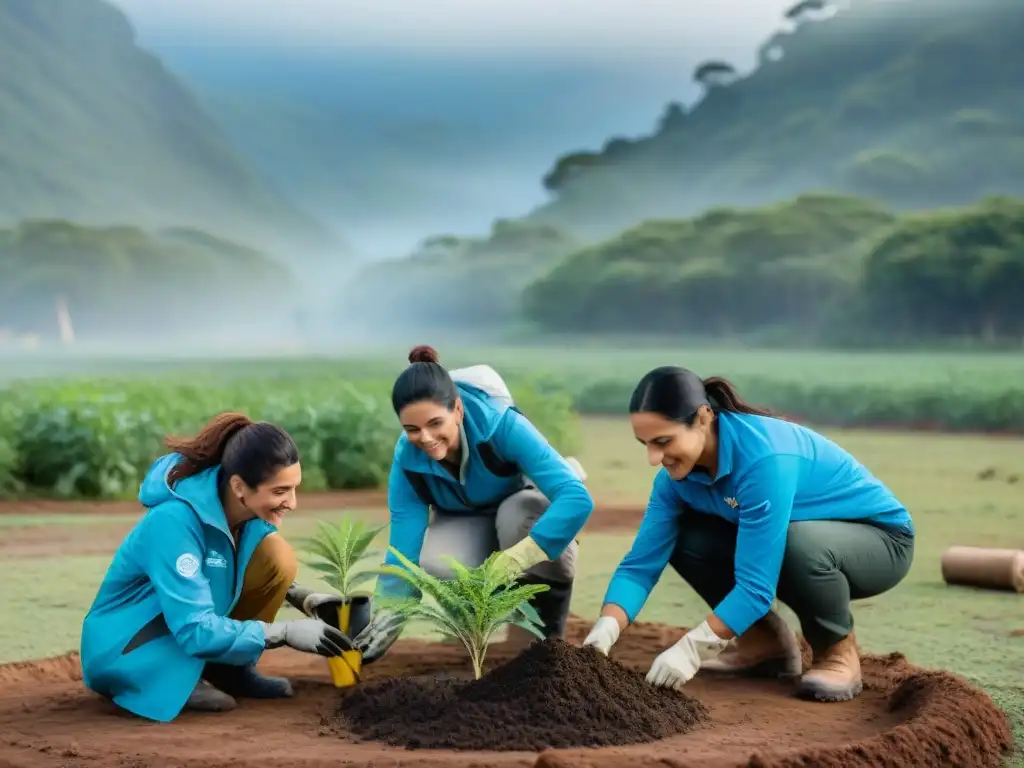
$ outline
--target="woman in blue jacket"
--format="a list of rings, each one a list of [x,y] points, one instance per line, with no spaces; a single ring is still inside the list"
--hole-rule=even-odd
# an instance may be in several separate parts
[[[254,423],[242,414],[226,413],[214,418],[193,440],[167,440],[173,452],[155,461],[140,487],[139,498],[146,511],[118,549],[83,624],[80,650],[84,685],[128,711],[155,721],[171,721],[185,708],[206,711],[226,711],[235,707],[235,697],[279,698],[293,695],[289,680],[260,676],[253,668],[265,649],[286,645],[305,652],[333,657],[353,648],[350,640],[336,628],[339,598],[302,589],[294,581],[298,564],[291,548],[276,531],[284,515],[295,507],[301,471],[297,446],[285,431],[268,423]],[[278,622],[274,618],[285,600],[310,616],[334,613],[334,627],[317,618]]]
[[[397,442],[389,479],[390,545],[436,577],[451,578],[446,556],[473,568],[500,549],[506,566],[520,574],[521,583],[544,583],[551,588],[532,600],[549,637],[563,637],[575,575],[576,537],[592,512],[593,502],[582,480],[582,468],[561,456],[515,406],[501,378],[486,365],[449,372],[439,364],[437,353],[429,347],[416,347],[409,355],[410,364],[394,383],[391,402],[404,430]],[[403,622],[394,614],[381,608],[354,641],[368,664],[383,655],[400,634]],[[378,581],[378,596],[385,599],[411,595],[411,589],[400,579],[382,576]],[[399,565],[390,552],[385,562]]]
[[[889,591],[906,576],[913,558],[914,528],[907,510],[883,483],[838,445],[809,429],[780,419],[744,403],[730,383],[717,377],[703,381],[687,368],[665,367],[650,371],[637,385],[629,405],[634,436],[647,448],[650,464],[662,466],[655,479],[647,509],[632,547],[615,572],[606,592],[601,616],[584,642],[607,654],[622,629],[634,620],[668,564],[714,609],[707,619],[653,661],[647,680],[655,685],[680,688],[699,670],[798,677],[798,694],[822,701],[847,701],[860,693],[862,684],[850,602]],[[771,607],[776,597],[793,610],[814,653],[813,665],[803,675],[796,635]]]

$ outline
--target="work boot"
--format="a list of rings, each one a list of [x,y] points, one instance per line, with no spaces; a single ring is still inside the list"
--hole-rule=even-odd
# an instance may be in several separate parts
[[[200,680],[186,702],[184,709],[206,712],[224,712],[233,710],[237,703],[233,697],[216,688],[204,680]]]
[[[862,690],[862,682],[859,655],[854,635],[852,633],[845,638],[822,652],[815,651],[813,664],[810,669],[800,680],[798,686],[798,695],[807,698],[831,702],[848,701],[859,695]]]
[[[797,636],[783,618],[773,609],[764,617],[750,627],[742,636],[732,639],[721,654],[717,658],[706,661],[700,666],[702,671],[737,674],[754,677],[797,678],[802,671],[801,649]]]
[[[253,664],[242,666],[208,663],[203,671],[203,677],[217,688],[235,698],[270,699],[291,698],[294,694],[290,681],[281,677],[270,677],[259,674]]]

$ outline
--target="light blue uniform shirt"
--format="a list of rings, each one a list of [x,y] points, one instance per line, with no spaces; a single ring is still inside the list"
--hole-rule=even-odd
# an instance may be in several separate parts
[[[571,467],[524,415],[505,401],[464,382],[456,382],[464,406],[462,466],[458,478],[410,442],[403,432],[397,441],[388,484],[388,501],[390,512],[390,545],[418,565],[429,521],[429,504],[421,494],[425,494],[436,508],[449,514],[477,515],[484,511],[494,511],[502,501],[523,488],[526,475],[550,501],[550,506],[533,525],[529,535],[551,560],[557,559],[585,525],[593,509],[593,501],[587,489]],[[378,594],[382,596],[400,596],[412,594],[412,589],[405,582],[390,576],[378,578]],[[389,552],[384,562],[399,566],[399,561]]]
[[[259,543],[278,529],[259,518],[245,522],[236,548],[218,493],[219,465],[179,481],[172,490],[166,476],[181,457],[171,453],[154,462],[140,487],[139,500],[147,509],[117,550],[83,623],[80,646],[83,681],[87,688],[112,699],[116,704],[142,717],[167,723],[178,715],[197,684],[207,661],[239,666],[256,662],[264,652],[265,638],[261,622],[233,620],[228,616],[240,598],[245,570]]]
[[[673,553],[681,526],[686,526],[686,505],[699,512],[715,515],[738,525],[735,559],[735,587],[713,611],[734,633],[741,634],[768,612],[775,597],[790,521],[843,520],[868,522],[914,533],[910,514],[889,489],[850,454],[830,440],[808,428],[778,419],[723,411],[718,413],[719,465],[715,478],[696,470],[680,481],[673,481],[664,468],[657,473],[646,511],[632,547],[615,571],[603,601],[620,606],[632,622],[643,607]]]

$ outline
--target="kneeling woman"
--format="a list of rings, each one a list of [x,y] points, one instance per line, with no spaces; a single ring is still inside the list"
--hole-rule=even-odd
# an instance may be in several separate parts
[[[890,490],[844,449],[810,429],[774,417],[745,403],[725,379],[703,380],[687,369],[667,367],[650,371],[636,387],[629,405],[634,436],[646,447],[651,465],[661,465],[635,543],[615,572],[605,596],[602,614],[584,643],[607,653],[625,626],[634,620],[668,564],[714,609],[704,622],[655,659],[647,678],[653,685],[681,687],[699,670],[800,677],[800,651],[795,634],[771,607],[776,597],[793,610],[814,653],[813,665],[799,679],[797,692],[808,698],[829,701],[849,700],[860,693],[862,686],[850,601],[878,595],[898,585],[911,567],[915,533],[909,513]]]
[[[397,441],[389,479],[390,545],[437,578],[451,578],[445,555],[473,568],[501,549],[506,566],[520,574],[520,582],[547,584],[551,589],[534,597],[533,604],[544,623],[547,637],[564,637],[574,577],[577,546],[575,538],[592,513],[593,502],[581,479],[582,469],[561,456],[514,405],[502,379],[486,365],[449,372],[439,364],[435,350],[418,346],[410,355],[410,364],[395,382],[391,399],[404,431]],[[381,608],[355,640],[368,664],[383,655],[400,634],[402,622],[393,614]],[[405,597],[410,593],[404,582],[391,576],[378,579],[379,598]],[[397,565],[398,561],[389,553],[386,562]]]
[[[329,612],[333,602],[335,625],[339,598],[303,590],[294,581],[298,564],[291,548],[276,531],[285,513],[296,507],[296,490],[302,478],[298,451],[290,435],[272,424],[252,422],[241,414],[225,413],[213,419],[194,440],[167,440],[173,452],[155,461],[140,487],[139,500],[147,510],[119,547],[84,622],[81,640],[82,681],[88,688],[136,715],[163,722],[173,720],[183,708],[212,711],[233,709],[235,696],[278,698],[293,694],[288,680],[259,676],[253,667],[265,649],[286,645],[305,652],[334,657],[353,647],[346,635],[317,618],[275,623],[275,616],[285,600],[309,615]]]

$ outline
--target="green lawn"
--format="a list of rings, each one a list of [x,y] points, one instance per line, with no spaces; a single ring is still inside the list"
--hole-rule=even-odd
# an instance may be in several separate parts
[[[892,486],[913,512],[919,533],[914,566],[907,580],[890,593],[855,606],[859,642],[873,652],[903,651],[916,664],[953,669],[990,691],[1013,719],[1019,741],[1024,742],[1024,636],[1011,637],[1011,630],[1024,629],[1024,596],[947,586],[940,581],[939,556],[948,545],[959,544],[1024,548],[1024,482],[1010,482],[1015,472],[1024,475],[1024,441],[960,436],[915,435],[833,431],[828,433]],[[79,625],[107,565],[109,557],[67,556],[42,558],[5,558],[0,561],[0,579],[7,597],[0,608],[0,662],[60,653],[77,647]],[[634,442],[627,423],[620,420],[586,420],[581,458],[590,475],[589,483],[597,499],[643,502],[654,470],[646,466],[644,451]],[[574,612],[587,617],[595,616],[608,578],[632,538],[628,535],[584,532]],[[654,592],[641,618],[687,626],[701,619],[709,608],[670,570]],[[0,517],[1,529],[41,524],[104,527],[119,519],[104,515],[48,515],[42,519],[25,516]],[[291,520],[284,532],[292,537],[309,533],[315,516],[332,517],[324,513],[308,513]],[[316,581],[312,571],[304,567],[299,577],[306,582]],[[1024,754],[1013,765],[1024,766]]]

